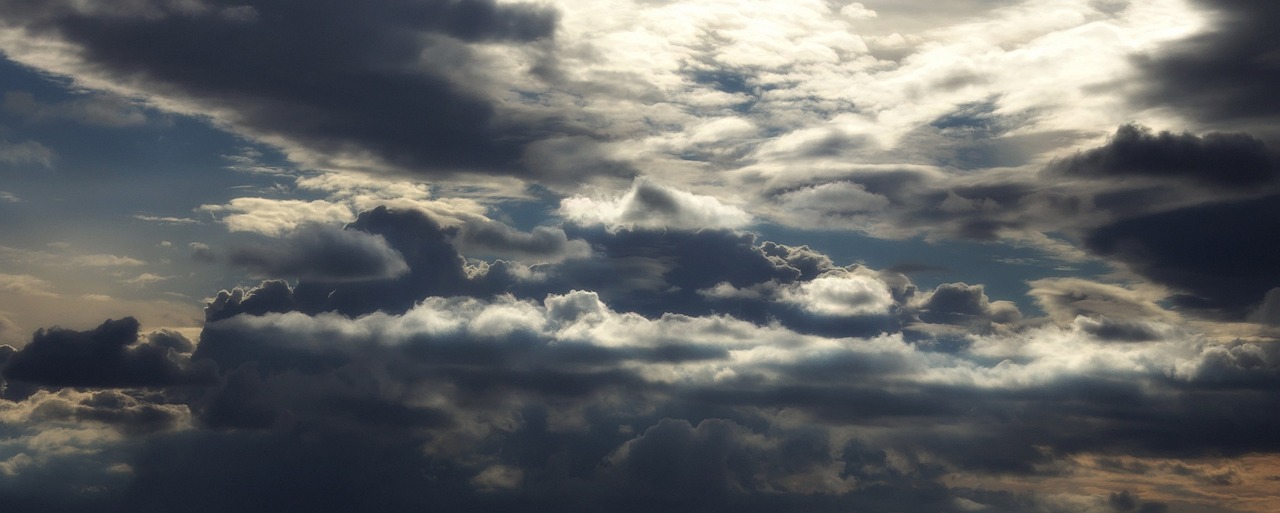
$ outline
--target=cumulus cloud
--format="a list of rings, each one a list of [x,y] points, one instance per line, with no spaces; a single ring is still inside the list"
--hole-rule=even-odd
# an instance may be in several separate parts
[[[96,328],[86,331],[55,329],[37,331],[29,343],[6,360],[0,374],[12,385],[16,383],[55,387],[91,387],[96,388],[166,386],[207,381],[210,376],[190,367],[182,352],[190,352],[192,345],[175,333],[155,333],[148,335],[146,340],[140,340],[139,323],[133,317],[105,322]]]
[[[884,314],[893,303],[893,299],[884,283],[874,276],[859,272],[834,271],[801,283],[796,288],[783,292],[783,299],[815,314],[830,316],[844,316],[868,314]]]
[[[0,350],[0,499],[15,510],[201,511],[368,510],[1086,512],[1276,509],[1260,502],[1223,502],[1226,495],[1274,492],[1279,370],[1275,333],[1275,158],[1262,90],[1271,10],[1253,2],[1197,1],[1222,15],[1207,19],[1181,2],[1013,0],[787,3],[576,1],[530,4],[484,0],[272,3],[156,0],[114,5],[61,1],[0,6],[0,47],[8,57],[92,91],[62,103],[11,91],[4,112],[38,130],[65,127],[58,119],[127,127],[152,110],[201,115],[215,126],[280,150],[284,165],[245,150],[228,158],[239,179],[276,184],[269,197],[201,198],[198,223],[178,217],[137,215],[206,261],[223,260],[268,280],[219,292],[207,300],[199,340],[143,330],[131,317],[86,330],[50,328]],[[1080,269],[1016,266],[1000,287],[940,271],[919,286],[897,271],[839,262],[809,246],[777,244],[738,229],[773,222],[798,241],[820,227],[891,239],[964,240],[969,255],[1003,244],[1034,248]],[[0,249],[3,260],[51,273],[78,265],[139,286],[179,272],[149,267],[155,236],[139,252]],[[55,279],[20,267],[0,277],[0,292],[52,302]],[[53,150],[26,140],[0,143],[0,163],[52,167]],[[994,293],[1026,280],[1043,316]],[[96,305],[128,306],[67,281],[55,286]],[[202,232],[211,219],[250,241],[226,245]],[[558,202],[557,219],[505,219]],[[1178,116],[1201,121],[1187,132],[1142,129],[1177,126]],[[1251,61],[1225,65],[1211,59],[1245,55]]]

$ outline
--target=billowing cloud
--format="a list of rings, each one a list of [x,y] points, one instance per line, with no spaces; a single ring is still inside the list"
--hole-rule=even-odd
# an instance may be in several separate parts
[[[105,322],[93,330],[83,331],[56,329],[38,331],[29,343],[6,360],[0,373],[13,387],[18,383],[54,387],[87,387],[108,388],[178,385],[210,379],[208,375],[201,376],[198,371],[190,368],[181,353],[189,353],[193,345],[175,333],[153,333],[140,342],[139,324],[133,317]]]
[[[491,221],[474,221],[462,227],[452,242],[465,254],[478,254],[512,258],[530,263],[555,262],[570,258],[582,258],[591,255],[591,247],[584,240],[569,240],[563,229],[542,226],[536,227],[529,233],[521,232],[505,224]]]

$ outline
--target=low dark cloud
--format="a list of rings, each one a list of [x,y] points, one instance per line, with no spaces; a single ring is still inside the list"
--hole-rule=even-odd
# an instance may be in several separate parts
[[[16,383],[53,387],[80,387],[103,388],[130,387],[158,387],[200,383],[210,380],[209,369],[189,365],[186,356],[177,348],[190,346],[189,342],[177,340],[177,334],[163,333],[140,340],[139,323],[132,316],[117,320],[108,320],[93,330],[79,331],[58,328],[37,330],[30,342],[6,360],[0,373],[11,386]]]
[[[1200,137],[1189,133],[1176,134],[1166,131],[1155,133],[1147,128],[1135,125],[1124,125],[1118,129],[1107,145],[1080,153],[1072,157],[1056,161],[1048,167],[1051,171],[1071,176],[1090,177],[1112,177],[1141,176],[1156,178],[1186,179],[1198,184],[1228,188],[1253,188],[1277,182],[1280,177],[1280,156],[1262,141],[1244,133],[1224,133],[1212,132]]]
[[[410,271],[403,257],[388,245],[382,237],[355,230],[347,230],[324,224],[308,224],[300,227],[281,240],[241,245],[229,251],[227,257],[228,262],[265,277],[279,277],[332,282],[369,280],[393,278]]]
[[[1084,241],[1086,247],[1096,254],[1125,263],[1142,275],[1180,291],[1177,301],[1187,307],[1217,310],[1236,317],[1243,317],[1251,307],[1259,304],[1270,289],[1280,285],[1280,240],[1273,235],[1280,232],[1280,196],[1268,196],[1259,199],[1203,205],[1144,215],[1115,222],[1090,231]]]

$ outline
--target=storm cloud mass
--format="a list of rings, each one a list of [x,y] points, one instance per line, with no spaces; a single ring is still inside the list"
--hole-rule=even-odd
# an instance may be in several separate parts
[[[835,1],[437,0],[315,1],[142,0],[112,3],[0,0],[0,505],[11,512],[279,512],[416,511],[1240,513],[1280,511],[1280,129],[1276,122],[1276,7],[1264,0],[1097,0]]]

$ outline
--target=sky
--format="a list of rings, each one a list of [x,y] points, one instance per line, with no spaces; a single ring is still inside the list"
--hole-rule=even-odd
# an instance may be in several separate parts
[[[1280,61],[1280,3],[1267,0],[544,0],[248,0],[0,0],[0,503],[11,512],[303,512],[414,511],[1235,513],[1280,511]]]

